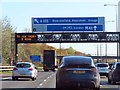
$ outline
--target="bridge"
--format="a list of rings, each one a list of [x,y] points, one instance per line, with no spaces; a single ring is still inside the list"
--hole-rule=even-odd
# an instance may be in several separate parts
[[[92,57],[94,59],[120,59],[120,56],[89,56]],[[57,56],[58,59],[62,59],[63,56]]]
[[[120,51],[119,53],[120,49],[120,32],[42,32],[40,33],[15,33],[15,55],[16,59],[15,60],[17,61],[18,54],[18,50],[17,50],[19,42],[20,43],[117,43],[118,46],[119,44],[118,49],[116,52],[117,52],[117,56],[92,56],[93,59],[105,59],[109,58],[114,59],[118,59],[116,60],[120,59]],[[61,58],[61,55],[60,57],[58,56],[57,58]]]

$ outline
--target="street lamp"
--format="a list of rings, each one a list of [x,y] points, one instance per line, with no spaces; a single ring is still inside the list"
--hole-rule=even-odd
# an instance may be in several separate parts
[[[118,17],[117,13],[118,15],[117,11],[118,5],[114,4],[104,4],[104,6],[115,6],[116,8],[116,32],[118,32],[118,22],[117,21]],[[119,55],[119,43],[117,43],[117,58]],[[117,60],[118,62],[118,57]]]
[[[117,24],[117,20],[118,18],[117,13],[117,9],[118,5],[114,4],[104,4],[104,6],[115,6],[116,8],[116,33],[117,31],[118,25]]]

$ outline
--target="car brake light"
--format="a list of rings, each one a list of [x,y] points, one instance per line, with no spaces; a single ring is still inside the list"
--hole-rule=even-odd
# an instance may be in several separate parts
[[[17,68],[13,68],[13,70],[19,70]]]
[[[30,71],[33,71],[33,68],[29,68]]]
[[[92,68],[91,71],[94,72],[98,72],[97,68]]]

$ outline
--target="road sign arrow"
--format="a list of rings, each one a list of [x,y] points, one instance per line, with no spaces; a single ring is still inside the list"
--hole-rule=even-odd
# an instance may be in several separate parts
[[[97,26],[94,26],[94,31],[98,30],[97,29]]]

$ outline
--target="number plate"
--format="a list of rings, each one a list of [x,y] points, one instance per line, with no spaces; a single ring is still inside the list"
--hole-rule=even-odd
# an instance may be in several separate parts
[[[25,74],[19,74],[22,75],[27,75]]]
[[[86,72],[84,71],[79,71],[75,70],[77,71],[73,71],[73,73],[78,74],[84,74]]]

